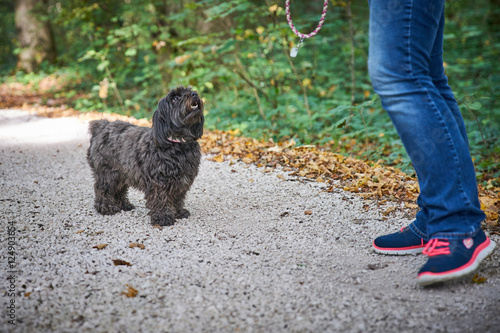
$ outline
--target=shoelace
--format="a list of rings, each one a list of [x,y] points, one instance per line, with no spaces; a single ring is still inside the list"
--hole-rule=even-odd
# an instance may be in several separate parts
[[[425,255],[429,256],[433,256],[450,254],[449,242],[446,240],[435,239],[431,239],[425,247],[422,253]]]

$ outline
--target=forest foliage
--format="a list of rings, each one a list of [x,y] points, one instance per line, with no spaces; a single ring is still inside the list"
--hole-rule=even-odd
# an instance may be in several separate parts
[[[14,22],[14,5],[3,1],[0,5],[0,74],[5,81],[34,82],[48,75],[55,75],[65,80],[64,88],[54,91],[55,97],[65,97],[74,108],[85,111],[117,112],[139,118],[150,118],[158,101],[169,89],[178,85],[192,85],[206,100],[206,127],[275,141],[292,139],[299,144],[318,144],[338,152],[357,155],[373,160],[380,159],[409,171],[409,160],[389,119],[372,90],[367,71],[368,29],[367,0],[330,1],[325,23],[319,35],[305,41],[297,58],[290,58],[289,51],[298,41],[285,20],[284,1],[262,0],[200,0],[150,0],[146,1],[124,0],[45,0],[37,6],[36,13],[40,20],[50,23],[57,55],[56,64],[42,63],[37,73],[25,73],[16,70],[16,56],[19,52]],[[458,0],[447,2],[445,37],[445,69],[465,119],[479,176],[484,173],[490,178],[500,178],[499,158],[500,108],[500,70],[497,63],[500,58],[500,9],[497,1],[477,2]],[[292,17],[298,29],[306,33],[314,30],[320,17],[323,1],[297,1],[292,1]]]

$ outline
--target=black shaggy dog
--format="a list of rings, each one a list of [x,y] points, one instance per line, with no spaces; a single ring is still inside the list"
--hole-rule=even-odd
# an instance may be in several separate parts
[[[151,224],[163,226],[174,224],[175,219],[186,218],[191,214],[183,207],[186,194],[198,173],[201,156],[200,146],[197,140],[202,137],[204,120],[203,103],[198,94],[189,88],[179,87],[160,100],[153,116],[153,128],[141,127],[122,121],[95,120],[89,123],[91,138],[87,154],[87,158],[95,180],[95,208],[100,214],[109,215],[134,209],[127,197],[128,188],[133,187],[145,192],[146,206],[150,211]]]

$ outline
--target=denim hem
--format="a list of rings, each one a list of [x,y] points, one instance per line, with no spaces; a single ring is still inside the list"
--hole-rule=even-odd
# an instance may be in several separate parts
[[[459,240],[476,237],[477,233],[482,229],[479,228],[473,232],[467,233],[437,233],[431,236],[431,239],[442,239],[455,240]]]
[[[416,225],[416,220],[409,225],[410,230],[419,237],[423,239],[424,241],[428,241],[429,239],[429,237],[424,233],[420,231]]]

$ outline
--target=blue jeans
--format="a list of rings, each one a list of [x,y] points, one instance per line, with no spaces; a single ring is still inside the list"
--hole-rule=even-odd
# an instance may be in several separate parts
[[[419,180],[420,194],[417,203],[420,208],[415,220],[410,226],[411,230],[426,240],[433,238],[462,239],[474,236],[480,228],[481,221],[486,218],[480,207],[474,168],[468,146],[468,141],[463,119],[444,72],[443,57],[444,0],[369,0],[370,11],[369,32],[369,54],[368,67],[374,90],[378,94],[400,137],[410,158]]]

